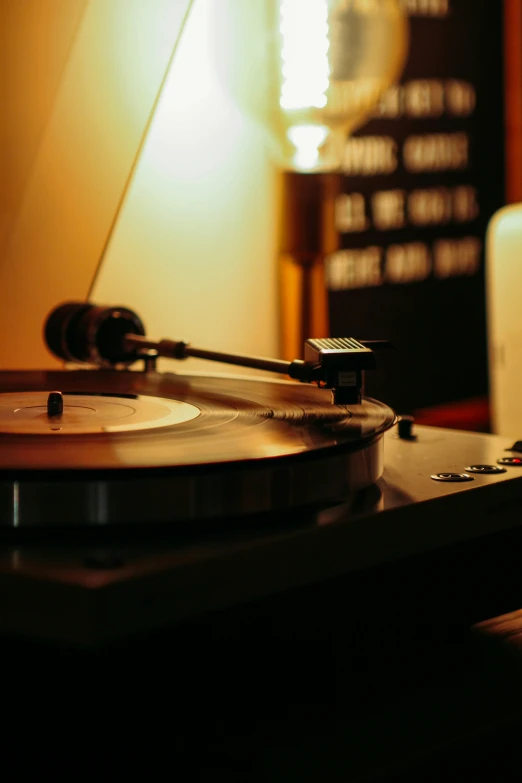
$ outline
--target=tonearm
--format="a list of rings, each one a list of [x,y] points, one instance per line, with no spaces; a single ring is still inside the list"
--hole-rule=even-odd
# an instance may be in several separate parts
[[[54,354],[65,361],[115,369],[128,366],[151,355],[180,360],[192,357],[282,374],[301,382],[312,383],[332,391],[334,404],[352,404],[361,402],[365,370],[375,368],[374,350],[390,346],[386,341],[359,341],[353,338],[319,338],[306,340],[304,347],[304,359],[289,361],[202,349],[180,340],[165,339],[155,340],[147,336],[142,322],[138,315],[128,308],[99,306],[91,304],[70,302],[60,305],[49,314],[44,329],[46,343]]]

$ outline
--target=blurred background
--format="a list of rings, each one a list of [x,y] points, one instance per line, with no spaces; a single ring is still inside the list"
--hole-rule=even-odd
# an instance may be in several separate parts
[[[303,337],[328,335],[390,340],[395,348],[378,356],[379,369],[368,378],[368,393],[425,422],[481,430],[490,428],[485,255],[487,223],[499,208],[522,199],[522,63],[521,58],[522,10],[517,0],[314,0],[299,3],[277,0],[0,0],[0,288],[2,292],[0,364],[5,369],[55,367],[40,335],[45,316],[59,301],[90,298],[95,302],[126,305],[140,313],[151,335],[185,339],[206,348],[294,358],[301,353]],[[206,369],[205,363],[193,362],[183,370]]]

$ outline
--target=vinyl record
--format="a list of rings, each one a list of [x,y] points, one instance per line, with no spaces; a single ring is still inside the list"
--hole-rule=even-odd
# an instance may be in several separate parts
[[[307,385],[230,376],[169,374],[83,370],[56,372],[0,372],[0,523],[18,526],[170,522],[177,520],[252,513],[335,499],[376,481],[382,471],[382,433],[394,423],[394,413],[386,405],[366,398],[360,406],[333,406],[330,392]],[[62,400],[63,409],[58,413],[48,406],[49,393]]]

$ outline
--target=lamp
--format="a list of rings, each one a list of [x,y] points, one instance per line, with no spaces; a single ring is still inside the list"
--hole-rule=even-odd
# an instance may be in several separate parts
[[[400,74],[407,49],[407,23],[398,0],[269,0],[272,31],[269,48],[269,101],[267,123],[276,160],[285,171],[281,247],[282,351],[285,356],[295,355],[306,336],[326,336],[328,330],[323,265],[324,256],[337,249],[338,239],[334,218],[336,198],[341,189],[341,174],[346,137],[369,117],[380,97]]]

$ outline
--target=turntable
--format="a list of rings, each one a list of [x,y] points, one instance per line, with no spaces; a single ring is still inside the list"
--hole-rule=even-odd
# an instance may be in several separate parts
[[[522,502],[522,461],[517,444],[500,437],[422,427],[412,434],[408,418],[398,423],[389,406],[363,396],[364,374],[375,365],[375,345],[349,338],[306,341],[304,359],[290,362],[197,349],[182,341],[149,339],[140,318],[128,308],[69,303],[55,308],[45,322],[45,339],[55,355],[78,368],[44,372],[4,372],[0,374],[0,529],[2,538],[0,623],[3,631],[93,645],[123,635],[165,626],[178,620],[396,560],[517,527],[517,510]],[[176,372],[184,358],[195,356],[288,375],[292,380],[156,371],[157,356],[171,357]]]

